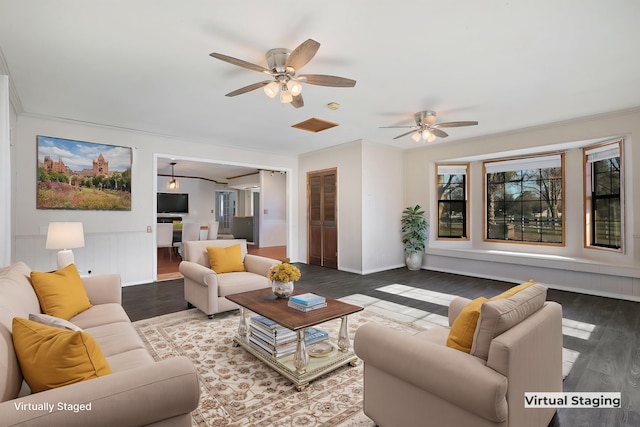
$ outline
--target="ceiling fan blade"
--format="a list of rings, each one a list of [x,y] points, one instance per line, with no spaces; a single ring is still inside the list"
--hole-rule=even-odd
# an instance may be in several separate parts
[[[412,130],[397,136],[394,138],[392,139],[398,139],[405,136],[413,133],[417,131],[417,130],[414,129]]]
[[[383,126],[378,128],[412,128],[416,129],[419,127],[417,126],[414,125],[410,126]]]
[[[304,102],[301,94],[298,95],[294,96],[293,97],[293,101],[292,99],[291,105],[296,108],[299,108],[304,106]]]
[[[328,75],[310,74],[300,75],[297,79],[302,82],[315,85],[335,87],[352,87],[356,85],[356,81],[351,79],[340,77]]]
[[[441,123],[434,125],[437,127],[454,127],[471,126],[478,125],[478,121],[457,121],[455,122],[449,122]]]
[[[242,60],[229,56],[214,52],[210,54],[210,56],[232,64],[238,66],[252,70],[256,71],[263,72],[270,75],[272,74],[270,70],[262,66],[255,64]]]
[[[320,47],[320,43],[312,39],[308,39],[293,50],[290,54],[285,64],[285,68],[292,67],[294,72],[298,70],[308,63],[315,55]]]
[[[449,135],[445,132],[435,127],[430,129],[431,132],[438,137],[445,138]]]
[[[224,96],[231,97],[249,92],[260,88],[264,86],[265,86],[271,82],[271,80],[268,80],[256,83],[241,88],[231,92]]]

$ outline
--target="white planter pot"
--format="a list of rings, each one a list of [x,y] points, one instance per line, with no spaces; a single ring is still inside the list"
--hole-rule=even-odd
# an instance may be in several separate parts
[[[424,251],[419,251],[417,252],[413,252],[411,253],[405,252],[405,260],[408,270],[420,270],[422,263]]]

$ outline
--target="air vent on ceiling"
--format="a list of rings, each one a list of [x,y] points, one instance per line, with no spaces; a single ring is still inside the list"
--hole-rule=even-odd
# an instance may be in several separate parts
[[[330,122],[315,118],[312,118],[291,126],[294,128],[316,133],[322,131],[338,126],[338,124]]]

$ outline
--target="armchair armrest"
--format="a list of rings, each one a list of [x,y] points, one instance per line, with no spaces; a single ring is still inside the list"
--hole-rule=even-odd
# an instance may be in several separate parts
[[[218,282],[217,277],[217,273],[210,268],[194,262],[186,261],[182,261],[179,265],[179,271],[186,279],[204,286],[217,286]]]
[[[23,425],[48,427],[57,425],[76,426],[87,426],[146,425],[191,412],[197,407],[200,390],[195,368],[187,357],[176,357],[136,368],[38,393],[21,398],[0,403],[0,417],[6,426]],[[53,405],[52,410],[29,410],[29,406],[45,404]],[[80,410],[80,404],[85,404],[84,410]],[[68,405],[68,409],[60,408],[64,404]]]
[[[463,352],[441,345],[373,323],[366,323],[356,330],[354,342],[354,351],[365,362],[365,382],[368,364],[418,388],[488,420],[503,422],[507,417],[507,378],[486,366],[482,360]]]
[[[107,274],[90,277],[81,278],[90,301],[94,305],[110,303],[116,303],[121,304],[122,300],[121,281],[120,275],[116,274]]]
[[[272,266],[282,263],[280,262],[282,261],[274,259],[250,254],[246,254],[244,260],[244,264],[247,271],[267,277],[269,270]]]

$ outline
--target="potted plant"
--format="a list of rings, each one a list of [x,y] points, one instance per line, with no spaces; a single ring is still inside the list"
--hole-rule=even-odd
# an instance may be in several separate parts
[[[403,211],[401,220],[402,228],[402,242],[404,243],[405,259],[407,266],[409,270],[419,270],[421,266],[425,247],[425,241],[427,234],[428,222],[424,216],[425,213],[419,204],[414,207],[408,207]]]

